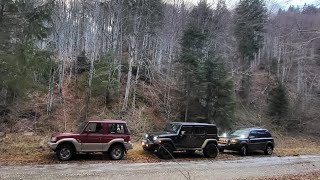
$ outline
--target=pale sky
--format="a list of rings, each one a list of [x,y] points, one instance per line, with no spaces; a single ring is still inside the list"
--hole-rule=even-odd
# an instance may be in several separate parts
[[[287,8],[291,5],[302,7],[305,3],[309,4],[320,5],[320,0],[266,0],[266,3],[268,7],[276,5],[282,8]],[[235,7],[235,4],[240,0],[226,0],[227,5],[230,9],[231,8]],[[200,0],[185,0],[185,2],[188,2],[193,4],[197,4]],[[207,0],[207,2],[211,4],[212,3],[213,5],[215,1],[216,2],[219,0]],[[169,1],[175,1],[173,0],[166,0]],[[180,0],[175,0],[178,1]]]

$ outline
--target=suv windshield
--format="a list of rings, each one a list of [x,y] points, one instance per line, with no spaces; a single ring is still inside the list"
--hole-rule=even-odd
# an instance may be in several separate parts
[[[77,130],[77,134],[78,132],[79,134],[83,132],[84,129],[87,124],[87,122],[83,122],[78,126]]]
[[[177,133],[181,125],[179,124],[169,123],[169,125],[168,123],[164,129],[164,131],[175,133]]]
[[[235,136],[242,137],[244,138],[249,136],[250,131],[248,130],[237,130],[229,132],[230,137],[231,136]]]

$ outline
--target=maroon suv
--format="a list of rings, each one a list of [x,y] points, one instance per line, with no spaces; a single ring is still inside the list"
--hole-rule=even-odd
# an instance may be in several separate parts
[[[122,159],[127,150],[134,148],[130,140],[131,140],[130,134],[127,128],[125,121],[115,120],[100,120],[98,121],[89,121],[82,129],[81,127],[79,133],[56,133],[52,134],[51,138],[48,144],[51,149],[56,152],[56,154],[59,160],[65,161],[69,160],[73,157],[75,153],[83,153],[102,152],[109,155],[111,159],[116,160]]]

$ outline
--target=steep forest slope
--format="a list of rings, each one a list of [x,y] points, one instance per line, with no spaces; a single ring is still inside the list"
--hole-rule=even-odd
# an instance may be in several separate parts
[[[165,2],[160,0],[139,1],[127,0],[108,1],[94,0],[56,0],[0,1],[0,123],[0,131],[12,132],[23,131],[47,132],[52,131],[75,131],[78,125],[89,119],[102,118],[125,119],[135,135],[160,127],[167,121],[195,121],[216,123],[222,131],[242,126],[259,126],[271,128],[274,132],[297,132],[319,134],[320,80],[320,43],[319,39],[320,21],[320,9],[313,5],[306,5],[302,8],[290,7],[276,13],[269,11],[263,0],[241,0],[234,9],[228,9],[225,1],[221,0],[215,5],[210,5],[204,0],[193,6],[187,5],[182,1]]]

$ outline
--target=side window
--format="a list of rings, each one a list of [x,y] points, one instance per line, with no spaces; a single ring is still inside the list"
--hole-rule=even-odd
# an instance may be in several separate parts
[[[217,130],[216,126],[206,126],[206,130],[207,134],[217,134]]]
[[[89,123],[88,126],[87,126],[85,131],[87,132],[101,134],[103,133],[103,128],[102,123]]]
[[[271,135],[267,130],[266,133],[266,137],[273,137]]]
[[[126,128],[124,124],[120,124],[113,123],[109,124],[108,123],[109,133],[110,134],[126,134]]]
[[[257,131],[251,131],[249,136],[254,138],[258,138],[258,134]]]
[[[193,134],[197,135],[201,135],[200,134],[202,135],[205,134],[205,127],[203,127],[195,126],[193,129]]]
[[[258,138],[265,138],[267,135],[265,130],[259,130],[258,133]]]
[[[180,132],[185,131],[185,135],[189,135],[192,134],[192,126],[182,126]]]

